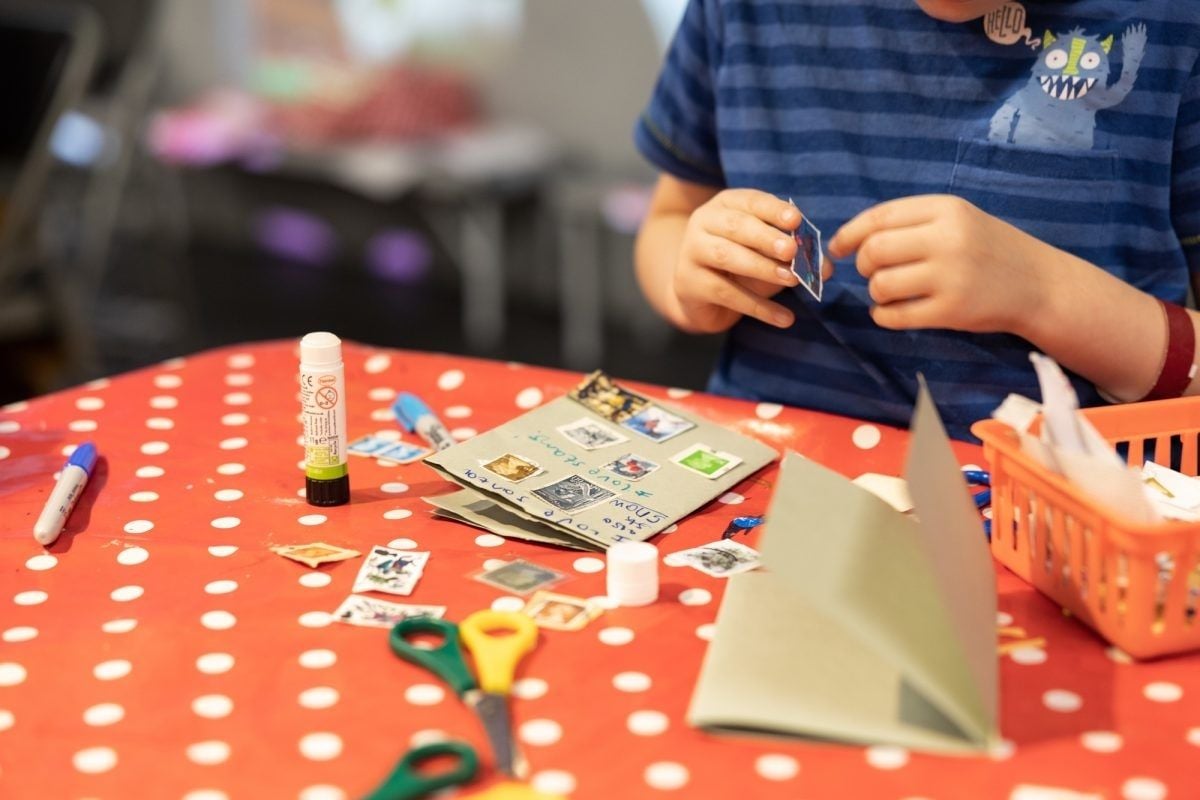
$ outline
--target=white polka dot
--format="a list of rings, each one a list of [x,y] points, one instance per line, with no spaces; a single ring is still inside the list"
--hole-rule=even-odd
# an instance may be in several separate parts
[[[35,628],[30,626],[19,626],[6,629],[0,637],[6,642],[13,643],[18,643],[31,640],[37,637],[39,631]]]
[[[225,630],[233,627],[237,622],[236,618],[232,613],[222,610],[215,610],[204,613],[201,617],[201,625],[212,630]]]
[[[232,427],[241,426],[248,424],[250,418],[247,414],[238,412],[222,415],[221,422],[223,425]]]
[[[852,440],[855,446],[864,450],[872,449],[879,445],[882,437],[882,433],[880,429],[873,425],[865,424],[857,427],[852,434]]]
[[[215,765],[225,762],[230,756],[230,747],[226,742],[215,740],[208,740],[195,743],[187,747],[186,752],[187,758],[194,763],[201,765]]]
[[[322,709],[331,707],[339,701],[339,694],[335,688],[325,686],[309,688],[301,692],[298,698],[298,702],[302,707],[310,709]]]
[[[501,612],[519,612],[525,607],[525,600],[519,597],[511,596],[502,596],[494,600],[491,604],[490,609]]]
[[[231,462],[219,465],[216,471],[220,474],[228,476],[233,476],[241,474],[245,472],[245,467],[243,464]]]
[[[123,529],[125,533],[134,535],[146,533],[154,528],[154,523],[148,520],[141,519],[137,520],[133,520],[125,524]]]
[[[461,442],[472,438],[477,435],[477,431],[475,428],[467,427],[459,427],[451,430],[450,434],[456,441]]]
[[[178,407],[178,400],[175,396],[161,395],[150,397],[149,405],[156,410],[169,410]]]
[[[337,662],[337,655],[333,651],[326,649],[315,649],[306,651],[300,654],[298,662],[302,667],[310,669],[318,669],[331,667]]]
[[[241,490],[228,488],[214,491],[214,498],[219,501],[224,502],[232,502],[244,498],[244,494]]]
[[[172,430],[176,425],[172,419],[163,417],[153,417],[146,420],[146,427],[153,430]]]
[[[29,606],[41,604],[48,599],[48,594],[40,590],[31,590],[17,593],[13,599],[15,604],[23,606]]]
[[[548,746],[554,744],[562,738],[562,728],[560,724],[552,720],[546,719],[534,719],[522,723],[518,729],[518,738],[523,742],[532,746]]]
[[[136,619],[124,618],[109,620],[102,624],[101,628],[104,633],[117,634],[127,633],[135,629],[138,623]]]
[[[515,398],[515,402],[518,408],[525,409],[532,409],[539,405],[543,402],[543,393],[538,387],[529,387],[520,391]]]
[[[450,419],[464,419],[470,417],[474,411],[470,407],[463,405],[455,405],[445,409],[443,413],[443,417]]]
[[[101,398],[92,396],[78,398],[75,402],[75,407],[80,410],[85,411],[93,411],[102,409],[105,405],[105,401]]]
[[[93,747],[77,751],[73,756],[72,762],[77,771],[87,774],[97,774],[107,772],[116,766],[118,759],[116,751],[108,747]]]
[[[93,676],[99,680],[116,680],[126,676],[132,671],[132,665],[130,661],[122,659],[114,659],[99,663],[93,669]]]
[[[298,800],[347,800],[347,793],[339,787],[327,784],[315,784],[302,789],[298,796]]]
[[[667,394],[669,398],[676,399],[682,399],[690,396],[694,393],[692,389],[672,387],[667,389]]]
[[[204,589],[206,593],[216,595],[232,593],[238,589],[238,583],[233,580],[218,580],[207,583]]]
[[[20,423],[14,420],[5,420],[0,422],[0,434],[5,434],[18,432],[21,428]]]
[[[212,527],[219,529],[229,529],[239,526],[241,521],[239,518],[231,516],[227,516],[214,519],[210,523]]]
[[[241,406],[250,404],[252,401],[252,396],[245,392],[235,392],[226,394],[223,399],[225,404],[233,406]]]
[[[0,407],[0,410],[10,413],[19,413],[28,410],[29,406],[29,401],[17,401]]]
[[[623,627],[607,627],[599,630],[598,637],[601,642],[607,645],[618,646],[630,643],[634,638],[634,633],[631,629]]]
[[[746,498],[741,494],[734,492],[728,492],[719,496],[718,501],[724,504],[733,505],[737,505],[743,503]]]
[[[650,676],[644,673],[631,671],[629,672],[622,672],[615,675],[612,680],[613,687],[620,691],[632,693],[647,691],[651,687],[652,683]]]
[[[321,588],[331,584],[332,578],[328,573],[313,571],[301,575],[298,580],[301,585],[308,588]]]
[[[447,741],[451,738],[445,731],[437,729],[423,729],[414,733],[410,738],[409,743],[412,748],[422,747],[428,744],[433,744]]]
[[[232,437],[223,440],[219,443],[218,447],[223,450],[235,450],[245,448],[248,444],[248,440],[244,437]]]
[[[410,538],[399,538],[389,541],[387,546],[391,548],[404,550],[415,549],[418,547],[418,543]]]
[[[321,611],[311,611],[301,615],[298,620],[300,625],[311,628],[318,628],[328,626],[332,621],[332,615],[327,612]]]
[[[241,370],[248,369],[255,364],[255,355],[248,353],[238,353],[230,355],[227,359],[226,364],[230,369]]]
[[[490,548],[505,545],[505,540],[501,537],[495,534],[487,533],[476,537],[474,541],[477,546]]]
[[[458,388],[465,382],[465,373],[461,370],[456,369],[449,370],[441,374],[438,379],[437,384],[440,389],[444,391],[450,391]]]
[[[410,488],[407,484],[400,482],[389,482],[381,485],[380,490],[386,493],[393,494],[397,494],[407,492]]]
[[[1178,701],[1183,695],[1183,690],[1179,685],[1168,682],[1153,682],[1145,686],[1143,690],[1144,696],[1149,700],[1160,703],[1168,703]]]
[[[389,408],[379,408],[371,411],[370,416],[371,420],[377,422],[387,422],[395,419],[395,413]]]
[[[412,511],[406,509],[399,508],[386,511],[382,515],[385,519],[396,520],[405,519],[412,516]]]
[[[1099,753],[1112,753],[1120,750],[1123,745],[1123,737],[1118,733],[1107,731],[1089,731],[1081,735],[1081,744],[1085,749]]]
[[[199,696],[194,699],[191,706],[193,712],[198,716],[209,719],[219,719],[227,716],[233,711],[233,702],[228,696],[217,694]]]
[[[552,795],[566,796],[574,792],[577,786],[577,781],[571,773],[560,770],[544,770],[531,775],[530,784],[536,792]]]
[[[760,419],[765,420],[772,420],[779,416],[783,409],[782,405],[775,403],[764,403],[757,404],[755,411],[756,416]]]
[[[78,420],[74,420],[68,423],[68,429],[74,432],[89,432],[97,430],[99,424],[93,420],[87,419],[82,419]]]
[[[1169,795],[1166,785],[1158,780],[1146,777],[1136,777],[1128,780],[1123,783],[1121,788],[1123,800],[1163,800]]]
[[[142,444],[140,448],[140,453],[147,455],[161,455],[167,452],[171,448],[167,442],[159,441],[151,441]]]
[[[605,562],[601,559],[593,557],[583,557],[576,559],[573,563],[573,568],[580,573],[588,574],[602,572],[605,568]]]
[[[245,387],[253,384],[254,379],[252,375],[245,373],[230,373],[225,375],[224,381],[227,386],[236,387]]]
[[[391,358],[388,354],[376,353],[367,358],[364,364],[364,370],[369,374],[378,374],[387,370],[391,364]]]
[[[43,571],[51,569],[57,565],[58,561],[55,556],[48,554],[41,554],[28,558],[25,563],[26,568],[35,571]]]
[[[13,662],[0,662],[0,687],[14,686],[21,683],[26,679],[27,673],[26,669],[20,664]]]
[[[1037,647],[1020,647],[1012,650],[1009,654],[1012,660],[1017,663],[1023,665],[1036,665],[1044,663],[1047,659],[1047,655],[1044,649]]]
[[[229,796],[223,791],[216,789],[196,789],[188,792],[183,796],[183,800],[229,800]]]
[[[212,556],[220,558],[227,557],[237,552],[237,546],[229,545],[216,545],[208,547],[208,551]]]
[[[880,745],[867,748],[865,755],[868,764],[878,769],[887,770],[895,770],[903,767],[908,763],[909,753],[907,749],[898,746]]]
[[[177,388],[182,385],[183,381],[179,375],[165,374],[155,376],[153,382],[156,387],[163,389],[172,389]]]
[[[141,503],[148,503],[157,501],[160,497],[157,493],[150,491],[140,491],[131,494],[129,498],[132,502]]]
[[[0,709],[0,731],[4,731],[12,728],[15,722],[15,718],[11,711]]]
[[[320,514],[309,514],[299,517],[298,520],[299,524],[306,526],[314,526],[322,524],[328,520],[327,516]]]
[[[632,713],[627,719],[627,728],[633,734],[641,736],[653,736],[663,734],[669,727],[669,719],[665,714],[652,710],[640,710]]]
[[[1013,618],[1010,613],[1002,612],[997,612],[996,618],[997,626],[1006,627],[1013,625]]]
[[[368,390],[368,399],[377,402],[389,402],[395,399],[397,392],[393,389],[389,387],[376,387]]]
[[[341,754],[343,745],[341,738],[336,733],[326,732],[309,733],[299,740],[299,752],[306,758],[316,761],[326,761],[336,758]]]
[[[542,697],[548,692],[549,688],[548,684],[544,679],[529,677],[517,680],[513,683],[511,691],[513,695],[523,700],[534,700]]]
[[[1011,759],[1016,751],[1016,744],[1011,740],[1002,738],[991,745],[988,749],[987,755],[993,761],[1005,761]]]
[[[755,767],[757,774],[765,779],[773,781],[786,781],[795,777],[800,772],[800,766],[796,759],[790,756],[779,754],[766,754],[756,758]]]
[[[677,762],[656,762],[649,765],[644,772],[644,781],[652,788],[667,791],[680,789],[688,783],[690,777],[687,768]]]
[[[205,653],[198,657],[195,662],[197,670],[202,673],[211,675],[222,674],[228,671],[233,667],[235,660],[231,654],[221,652]]]
[[[296,491],[297,496],[301,498],[306,498],[306,488],[302,487]]]
[[[11,455],[11,451],[8,447],[0,445],[0,460],[3,460],[7,458]]]
[[[690,588],[683,591],[679,594],[679,602],[685,605],[692,606],[706,605],[712,601],[712,595],[710,591],[702,588]]]
[[[1082,698],[1077,694],[1066,690],[1056,689],[1047,691],[1043,695],[1043,704],[1050,710],[1067,713],[1076,711],[1081,708],[1083,703]]]
[[[135,472],[136,477],[147,479],[160,477],[166,472],[163,468],[151,465],[139,467]]]
[[[113,590],[110,594],[112,600],[118,602],[129,602],[140,598],[144,593],[143,587],[136,585],[126,585]]]
[[[445,698],[445,692],[443,688],[435,684],[422,683],[409,686],[405,691],[404,696],[406,701],[413,705],[426,706],[439,704]]]
[[[77,445],[70,444],[63,447],[60,451],[63,456],[69,457],[77,449]],[[57,480],[60,473],[56,472],[54,475],[54,480]]]
[[[394,428],[390,428],[386,429],[380,430],[374,432],[373,435],[380,439],[392,442],[399,442],[402,438],[400,431]]]
[[[129,547],[118,553],[117,558],[118,563],[129,566],[143,563],[148,559],[149,555],[148,551],[144,548],[140,547]]]

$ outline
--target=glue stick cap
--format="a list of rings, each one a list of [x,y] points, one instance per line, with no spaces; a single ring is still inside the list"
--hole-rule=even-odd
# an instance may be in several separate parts
[[[333,365],[342,361],[341,341],[335,334],[328,332],[313,332],[304,336],[300,342],[300,358],[302,363],[317,366]]]
[[[346,504],[350,499],[350,490],[349,475],[344,475],[333,479],[317,479],[306,477],[305,484],[305,498],[308,504],[315,506],[334,506]]]

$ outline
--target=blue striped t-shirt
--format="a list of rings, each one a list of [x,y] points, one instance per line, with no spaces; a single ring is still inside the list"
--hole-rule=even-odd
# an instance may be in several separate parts
[[[634,136],[641,152],[655,165],[680,179],[718,187],[753,187],[790,199],[828,236],[860,211],[888,199],[931,193],[956,194],[1050,244],[1076,254],[1154,296],[1184,302],[1191,272],[1200,268],[1200,3],[1195,0],[1085,0],[1025,3],[1030,33],[1017,42],[985,30],[985,20],[956,24],[933,20],[909,0],[692,0]],[[1010,391],[1038,397],[1028,342],[1007,334],[973,334],[942,330],[890,331],[872,323],[866,282],[849,260],[839,264],[820,305],[800,289],[786,290],[775,298],[796,312],[796,324],[784,331],[744,318],[729,332],[709,389],[724,394],[820,409],[905,426],[917,394],[917,372],[925,374],[952,437],[969,439],[969,424],[988,415]],[[1083,404],[1102,403],[1094,386],[1075,378]]]

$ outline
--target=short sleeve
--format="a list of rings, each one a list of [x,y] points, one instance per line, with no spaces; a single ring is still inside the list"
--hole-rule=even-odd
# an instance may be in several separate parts
[[[681,179],[712,186],[725,186],[725,181],[717,144],[715,76],[718,70],[721,49],[719,0],[690,0],[668,52],[650,101],[636,124],[634,134],[635,143],[643,156],[660,169]]]
[[[1172,171],[1172,222],[1185,253],[1192,275],[1200,274],[1200,60],[1198,60],[1183,91],[1177,120]]]

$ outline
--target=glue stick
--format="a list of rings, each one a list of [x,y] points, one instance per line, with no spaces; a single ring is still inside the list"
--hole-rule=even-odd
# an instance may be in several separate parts
[[[348,503],[350,494],[346,446],[345,378],[340,339],[330,332],[314,332],[304,336],[300,343],[300,393],[304,431],[306,499],[311,506],[333,506]]]

